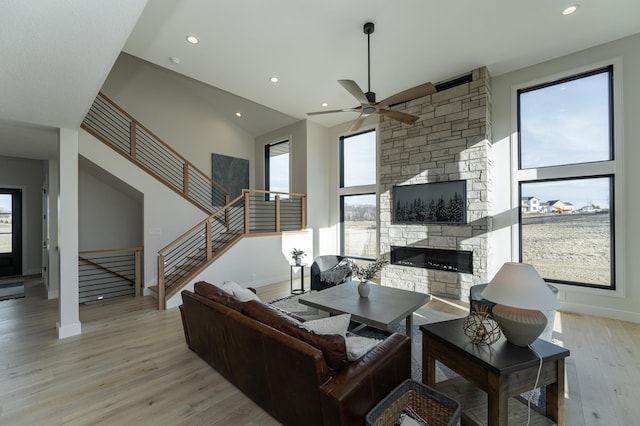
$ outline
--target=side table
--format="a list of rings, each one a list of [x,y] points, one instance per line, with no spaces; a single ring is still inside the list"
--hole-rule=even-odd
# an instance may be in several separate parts
[[[304,264],[298,265],[294,264],[290,264],[290,288],[291,294],[301,294],[305,293],[304,286],[304,268],[309,265],[308,264]],[[294,289],[293,286],[294,268],[298,268],[300,269],[300,273],[301,287],[297,289]]]
[[[463,318],[449,321],[427,324],[420,327],[423,337],[423,382],[460,401],[463,408],[462,424],[482,424],[507,426],[511,418],[511,424],[526,424],[527,416],[527,406],[512,398],[533,388],[538,371],[540,360],[534,351],[527,347],[519,347],[507,342],[504,336],[490,346],[473,344],[463,332]],[[545,417],[532,406],[531,412],[532,424],[556,424],[561,426],[565,425],[564,414],[565,409],[564,392],[565,359],[569,354],[569,350],[537,338],[531,346],[542,356],[542,368],[538,386],[546,386]],[[461,376],[436,384],[436,361],[440,362]]]

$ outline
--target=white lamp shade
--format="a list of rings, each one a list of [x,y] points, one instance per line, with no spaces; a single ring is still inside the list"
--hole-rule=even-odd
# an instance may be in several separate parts
[[[557,309],[561,306],[556,297],[532,265],[523,263],[508,262],[504,264],[481,294],[483,298],[498,304],[518,308],[532,310],[553,310]]]

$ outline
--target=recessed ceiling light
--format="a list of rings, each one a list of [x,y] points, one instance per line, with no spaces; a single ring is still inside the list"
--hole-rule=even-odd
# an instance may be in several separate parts
[[[272,83],[276,83],[280,80],[276,77],[274,76],[270,78],[270,80]]]
[[[186,38],[187,41],[192,44],[196,44],[200,42],[199,41],[197,37],[193,35],[188,35]]]
[[[328,105],[329,104],[325,102],[321,104],[323,107],[327,107]]]
[[[239,112],[237,112],[234,114],[238,117],[241,117],[243,115]]]
[[[175,57],[169,57],[168,60],[174,64],[178,64],[182,61],[179,58]]]
[[[567,7],[562,11],[562,15],[569,15],[573,13],[578,9],[579,5],[580,4],[575,4]]]

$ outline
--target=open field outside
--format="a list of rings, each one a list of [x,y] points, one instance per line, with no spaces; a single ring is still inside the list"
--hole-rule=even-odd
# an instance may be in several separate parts
[[[543,278],[577,282],[600,285],[611,285],[611,245],[612,241],[610,217],[608,212],[593,214],[559,214],[537,215],[523,215],[522,222],[522,262],[530,263],[535,267]]]

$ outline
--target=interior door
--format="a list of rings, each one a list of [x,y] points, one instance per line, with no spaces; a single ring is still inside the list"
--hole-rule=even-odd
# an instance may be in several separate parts
[[[5,276],[18,275],[22,275],[22,189],[6,189],[0,188],[0,277]]]

